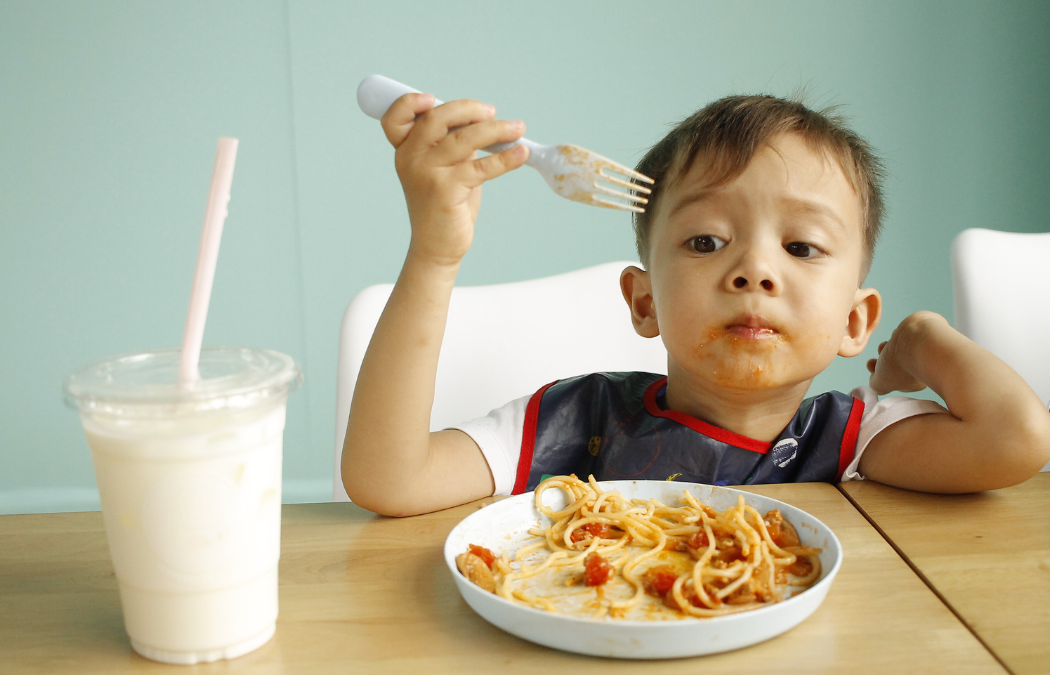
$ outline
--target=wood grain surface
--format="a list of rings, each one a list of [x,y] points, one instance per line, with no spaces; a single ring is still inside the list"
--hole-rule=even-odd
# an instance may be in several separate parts
[[[1013,673],[1020,675],[1050,674],[1050,473],[1042,473],[1013,488],[966,495],[931,495],[892,488],[869,482],[844,483],[842,488],[875,523],[945,601]]]
[[[844,562],[824,604],[800,626],[772,640],[738,651],[692,659],[639,662],[578,656],[531,644],[491,627],[462,601],[441,555],[444,539],[457,522],[493,499],[427,515],[401,519],[382,518],[346,502],[284,506],[280,581],[281,608],[276,637],[256,651],[233,661],[189,667],[169,666],[148,661],[132,652],[123,628],[118,594],[99,513],[0,516],[0,672],[82,674],[159,672],[228,673],[524,673],[528,672],[599,673],[621,672],[735,674],[780,672],[831,673],[1003,673],[1002,667],[835,487],[826,484],[759,486],[752,490],[798,506],[827,523],[844,546]]]

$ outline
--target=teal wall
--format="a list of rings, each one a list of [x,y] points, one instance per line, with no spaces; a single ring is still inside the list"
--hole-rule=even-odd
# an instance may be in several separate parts
[[[389,149],[377,123],[358,112],[353,93],[362,76],[378,71],[443,97],[478,97],[496,105],[504,116],[526,119],[533,141],[575,143],[631,164],[674,122],[715,97],[744,92],[788,94],[802,86],[816,105],[841,103],[859,131],[881,150],[890,171],[888,224],[869,280],[886,298],[886,316],[878,340],[909,312],[925,307],[951,316],[950,240],[965,227],[1044,232],[1050,216],[1050,3],[1034,2],[657,2],[532,0],[528,3],[251,1],[237,2],[0,2],[0,512],[98,508],[90,457],[75,414],[61,404],[63,376],[80,365],[117,353],[179,345],[217,137],[238,136],[240,148],[205,343],[274,347],[302,363],[306,386],[291,397],[286,444],[286,501],[325,501],[330,495],[338,324],[346,302],[367,285],[394,280],[407,242],[408,224]],[[475,242],[461,273],[462,284],[502,283],[634,256],[627,216],[560,200],[527,168],[487,186]],[[836,363],[815,386],[848,389],[864,381],[864,357]]]

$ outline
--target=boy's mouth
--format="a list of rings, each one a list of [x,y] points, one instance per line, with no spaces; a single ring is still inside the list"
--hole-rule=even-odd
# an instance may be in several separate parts
[[[725,329],[728,334],[736,338],[751,341],[759,341],[777,338],[781,336],[779,329],[773,324],[762,317],[753,315],[745,315],[732,320]]]

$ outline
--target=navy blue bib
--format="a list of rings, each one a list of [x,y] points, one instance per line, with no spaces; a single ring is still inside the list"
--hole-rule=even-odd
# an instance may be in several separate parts
[[[659,402],[667,377],[649,373],[592,373],[551,383],[534,394],[527,405],[521,451],[513,495],[533,490],[544,476],[574,474],[584,479],[593,474],[597,480],[674,480],[720,485],[802,482],[837,482],[853,458],[864,405],[860,400],[835,391],[806,399],[779,437],[770,443],[738,435],[679,412],[662,409]]]

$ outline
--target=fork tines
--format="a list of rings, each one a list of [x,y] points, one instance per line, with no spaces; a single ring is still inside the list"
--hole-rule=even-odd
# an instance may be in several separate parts
[[[603,167],[598,171],[604,182],[631,190],[628,192],[596,181],[593,187],[617,199],[613,199],[597,194],[592,194],[592,200],[608,207],[639,213],[643,213],[645,209],[638,206],[648,204],[648,199],[640,195],[650,195],[652,190],[637,182],[633,182],[616,176],[613,172],[650,184],[654,184],[654,180],[636,171],[614,163],[609,163],[613,165]]]

